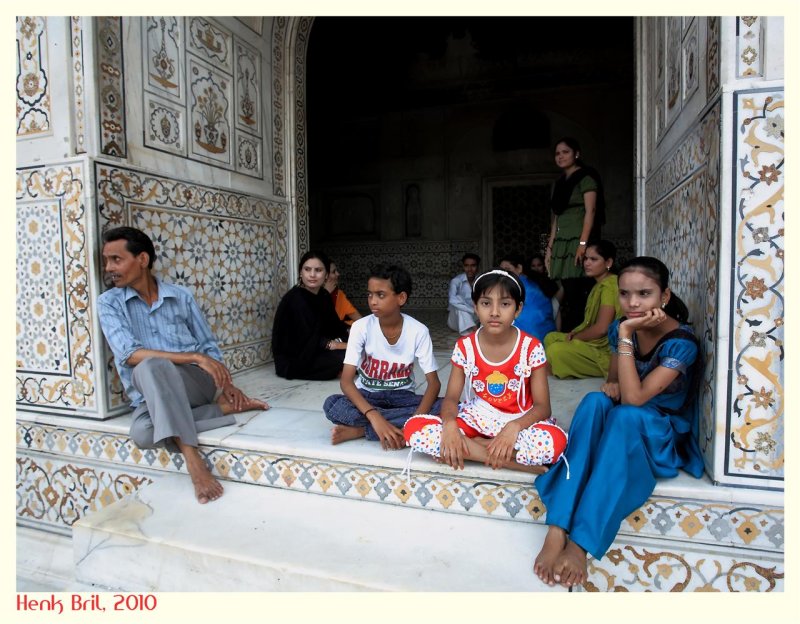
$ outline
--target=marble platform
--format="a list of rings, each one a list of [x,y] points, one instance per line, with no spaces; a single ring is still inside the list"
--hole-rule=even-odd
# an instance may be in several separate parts
[[[331,425],[320,411],[324,398],[339,391],[338,382],[287,381],[276,377],[271,365],[238,375],[235,382],[248,393],[268,401],[272,409],[238,414],[234,425],[202,433],[200,450],[227,490],[221,501],[202,508],[193,501],[191,485],[181,456],[163,451],[142,453],[128,439],[129,415],[101,422],[41,414],[17,413],[18,524],[40,529],[72,532],[74,550],[86,567],[75,566],[75,584],[126,589],[167,589],[173,575],[117,575],[125,548],[97,549],[97,539],[130,540],[142,554],[148,552],[149,569],[194,569],[207,563],[235,568],[241,564],[260,570],[258,588],[241,581],[230,589],[385,589],[389,580],[367,574],[368,579],[333,574],[330,567],[308,568],[304,549],[290,554],[257,539],[264,551],[256,563],[238,558],[239,540],[209,552],[209,538],[197,528],[193,546],[169,530],[177,505],[196,514],[213,514],[213,523],[257,521],[238,530],[261,535],[258,520],[273,517],[287,523],[280,534],[324,537],[320,530],[334,518],[346,524],[366,518],[408,518],[408,526],[425,528],[431,522],[454,534],[468,534],[476,521],[484,531],[526,540],[519,564],[529,566],[543,536],[546,511],[535,490],[532,475],[471,464],[458,471],[416,453],[406,475],[407,451],[384,451],[375,443],[359,440],[333,446],[329,439]],[[737,585],[767,589],[783,587],[783,493],[721,486],[683,474],[659,483],[649,501],[625,520],[608,556],[590,563],[588,590],[695,590],[710,585],[726,592]],[[600,388],[600,380],[550,380],[550,392],[554,416],[567,429],[574,409],[585,393]],[[448,351],[436,349],[444,388],[449,372]],[[131,509],[140,514],[152,510],[144,525],[125,525]],[[515,588],[537,590],[528,566],[527,575]],[[426,579],[442,578],[436,567],[425,568]],[[346,569],[351,551],[344,550],[339,561]],[[218,536],[224,541],[234,534],[222,531]],[[107,529],[122,524],[128,532]],[[386,556],[400,556],[391,547]]]
[[[226,483],[224,497],[213,504],[197,505],[183,477],[172,475],[130,497],[73,525],[73,537],[77,581],[111,589],[134,591],[322,591],[565,591],[543,585],[531,571],[532,555],[544,539],[545,528],[453,514],[432,514],[425,511],[268,488],[257,488],[237,483]],[[477,536],[492,548],[468,547],[455,536]],[[175,521],[175,509],[182,509],[180,523]]]

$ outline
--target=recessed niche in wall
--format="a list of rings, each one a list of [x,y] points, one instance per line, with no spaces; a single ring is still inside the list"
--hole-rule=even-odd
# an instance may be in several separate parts
[[[329,191],[323,193],[323,209],[325,225],[325,233],[324,238],[343,238],[376,237],[378,233],[378,208],[380,204],[379,196],[380,192],[379,187],[363,187],[356,190]]]

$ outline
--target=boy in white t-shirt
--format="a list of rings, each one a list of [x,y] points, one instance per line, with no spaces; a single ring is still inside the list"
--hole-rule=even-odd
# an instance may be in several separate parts
[[[366,436],[368,440],[380,440],[383,450],[404,448],[405,444],[402,428],[408,418],[416,414],[439,413],[441,399],[437,398],[441,388],[429,332],[426,326],[400,311],[411,293],[412,281],[408,272],[402,267],[384,264],[372,269],[368,284],[368,302],[372,314],[354,322],[350,331],[340,384],[343,394],[332,395],[326,399],[323,407],[326,417],[335,424],[331,436],[332,445]],[[424,395],[414,394],[413,372],[415,358],[419,363],[428,382]]]

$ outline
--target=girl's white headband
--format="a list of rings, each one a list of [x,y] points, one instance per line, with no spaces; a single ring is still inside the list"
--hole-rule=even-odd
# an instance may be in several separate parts
[[[522,292],[519,280],[516,276],[512,276],[509,272],[501,269],[493,269],[493,270],[486,272],[482,274],[476,278],[473,284],[473,290],[474,290],[479,280],[484,277],[492,274],[496,274],[504,276],[512,280],[516,286],[521,296]]]

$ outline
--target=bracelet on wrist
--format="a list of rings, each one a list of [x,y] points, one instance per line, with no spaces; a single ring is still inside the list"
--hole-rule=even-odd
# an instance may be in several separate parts
[[[633,348],[634,344],[632,340],[627,338],[618,338],[618,345],[628,345]]]
[[[635,357],[633,352],[631,351],[618,351],[618,355],[623,356]]]
[[[363,414],[362,415],[366,417],[367,414],[372,411],[377,411],[377,409],[373,407],[363,412]]]
[[[587,245],[587,241],[579,241],[579,243],[577,243],[581,246],[585,246]]]

